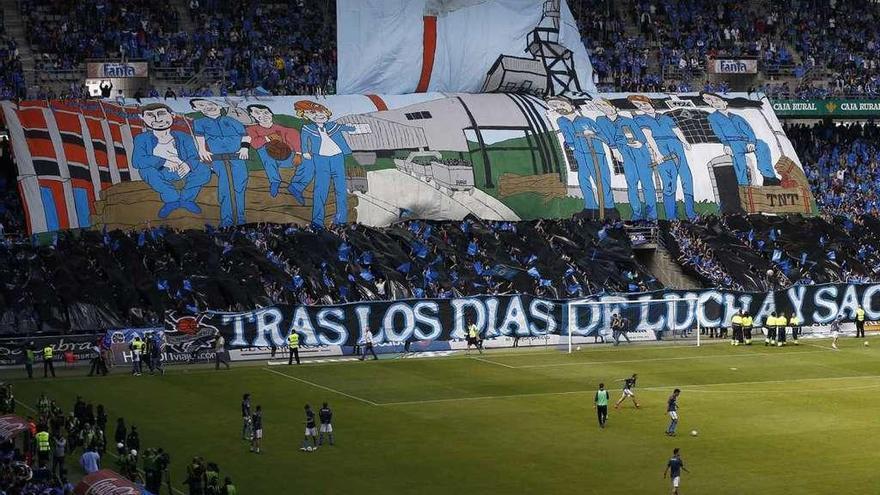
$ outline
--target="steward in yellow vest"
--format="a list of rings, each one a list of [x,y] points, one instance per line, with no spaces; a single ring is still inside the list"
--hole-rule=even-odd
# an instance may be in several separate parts
[[[733,317],[731,321],[732,328],[731,341],[731,345],[737,346],[741,344],[743,340],[743,313],[740,309]]]
[[[801,332],[800,322],[798,317],[796,313],[792,313],[789,318],[788,323],[791,328],[793,344],[798,345],[798,339]]]
[[[54,379],[55,375],[56,377],[54,369],[53,358],[54,351],[51,345],[47,344],[42,351],[44,366],[44,378],[48,377],[49,371]]]
[[[287,338],[289,351],[289,358],[288,365],[292,365],[295,358],[297,364],[301,364],[300,359],[298,354],[299,342],[299,335],[293,330]]]
[[[746,345],[751,345],[753,324],[753,318],[747,313],[745,313],[742,320],[743,329],[744,337],[744,341]]]
[[[865,311],[862,306],[858,306],[856,310],[856,327],[857,333],[856,337],[858,338],[860,337],[864,338],[865,336],[864,330],[865,318]]]

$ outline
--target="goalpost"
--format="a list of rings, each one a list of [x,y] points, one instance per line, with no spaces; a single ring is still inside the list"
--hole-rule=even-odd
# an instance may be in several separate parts
[[[612,337],[611,319],[614,314],[618,314],[626,320],[626,338],[637,338],[643,340],[651,334],[647,331],[661,332],[658,340],[668,338],[688,338],[689,331],[694,330],[697,346],[701,346],[701,330],[699,318],[699,303],[696,297],[675,297],[661,299],[639,300],[598,301],[589,299],[572,300],[567,303],[566,326],[568,354],[572,352],[574,345],[574,338],[582,337],[605,341],[606,337]],[[575,327],[578,332],[588,331],[588,334],[575,333]]]

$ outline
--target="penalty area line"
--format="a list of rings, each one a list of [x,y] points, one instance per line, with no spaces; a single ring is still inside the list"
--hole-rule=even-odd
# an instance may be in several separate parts
[[[495,365],[511,369],[514,369],[519,368],[518,367],[502,363],[487,359],[479,357],[471,357],[470,359]]]
[[[880,387],[880,384],[855,386],[850,388],[839,388],[819,390],[814,389],[744,390],[700,390],[707,387],[792,383],[814,381],[818,382],[836,380],[875,379],[880,379],[880,375],[857,375],[851,376],[793,379],[787,380],[768,380],[733,382],[723,382],[703,384],[680,384],[638,388],[642,391],[670,391],[675,388],[680,388],[685,392],[714,393],[765,393],[836,392],[850,390],[860,390]],[[464,397],[378,403],[377,406],[396,406],[440,403],[473,401],[550,396],[556,396],[594,393],[595,389],[581,390],[554,392],[545,392],[521,394]]]
[[[350,394],[307,380],[268,368],[263,368],[265,371],[288,378],[288,379],[296,381],[321,389],[373,406],[379,406],[380,404],[373,401]]]
[[[687,356],[656,358],[622,360],[604,361],[590,361],[570,363],[557,363],[514,366],[514,368],[520,369],[543,368],[570,366],[580,366],[597,365],[620,364],[665,361],[708,359],[743,358],[750,357],[767,356],[772,355],[778,357],[786,357],[823,352],[827,351],[801,351],[797,352],[782,353],[772,352],[755,352],[747,354],[716,354],[696,356]]]

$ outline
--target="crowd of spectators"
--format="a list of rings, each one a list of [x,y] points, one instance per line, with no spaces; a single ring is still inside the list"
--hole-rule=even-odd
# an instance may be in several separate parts
[[[90,58],[119,57],[151,60],[161,65],[170,62],[173,53],[187,37],[185,33],[179,33],[179,17],[170,0],[160,0],[147,2],[136,0],[100,0],[87,2],[76,0],[19,0],[19,7],[25,22],[25,33],[35,55],[35,70],[69,70],[77,68],[79,63]]]
[[[65,411],[59,403],[42,394],[32,407],[15,399],[12,385],[3,385],[0,389],[0,413],[15,414],[18,404],[28,411],[18,411],[22,417],[26,417],[27,429],[21,433],[23,440],[13,436],[0,444],[0,489],[3,493],[27,495],[73,495],[75,486],[69,479],[77,479],[102,469],[111,469],[132,482],[157,494],[166,488],[170,494],[173,490],[168,473],[171,457],[163,448],[146,447],[136,426],[118,416],[114,422],[102,403],[95,406],[78,395],[71,410]],[[225,484],[233,488],[225,491],[218,466],[197,456],[186,468],[187,477],[184,481],[190,488],[190,493],[236,493],[228,476]],[[40,449],[40,435],[48,437],[48,451]]]
[[[674,221],[671,225],[669,233],[674,241],[673,245],[677,255],[678,263],[689,268],[701,279],[709,282],[712,286],[735,290],[743,290],[742,285],[738,284],[724,268],[717,258],[712,248],[702,239],[693,233],[686,222]]]
[[[229,92],[258,87],[275,94],[299,94],[332,93],[336,72],[336,55],[335,40],[336,34],[334,2],[315,2],[302,0],[282,3],[263,3],[246,0],[222,1],[191,0],[190,13],[197,27],[192,36],[193,46],[201,58],[193,62],[222,69],[224,86]]]
[[[821,211],[828,214],[854,217],[866,213],[880,214],[880,136],[880,126],[872,122],[839,124],[832,121],[826,121],[812,125],[795,124],[786,126],[785,130],[798,154],[817,204]]]

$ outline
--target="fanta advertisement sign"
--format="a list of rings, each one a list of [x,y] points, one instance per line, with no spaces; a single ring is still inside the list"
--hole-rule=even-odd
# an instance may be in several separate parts
[[[149,76],[148,62],[128,62],[124,63],[104,62],[99,63],[87,63],[87,78],[145,78]]]

